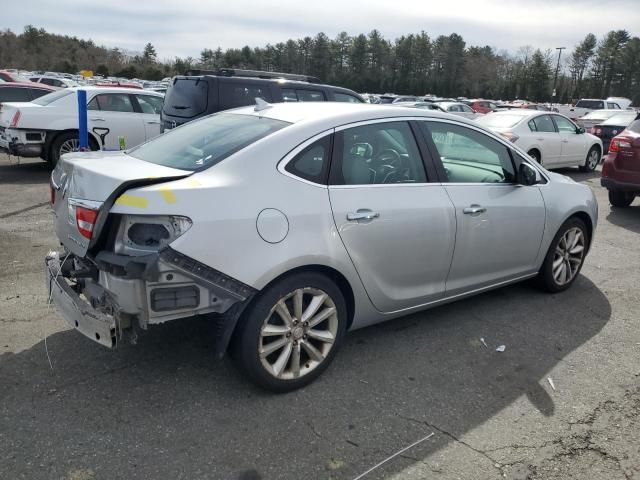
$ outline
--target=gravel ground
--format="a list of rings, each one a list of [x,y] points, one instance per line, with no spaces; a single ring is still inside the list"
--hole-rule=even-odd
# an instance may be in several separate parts
[[[151,330],[136,346],[124,345],[111,352],[71,330],[53,307],[47,308],[42,258],[57,246],[48,205],[48,171],[43,163],[0,156],[0,478],[57,479],[353,479],[387,457],[433,432],[432,436],[367,475],[365,479],[640,479],[640,293],[640,200],[627,210],[611,210],[597,174],[582,174],[572,168],[562,172],[594,188],[600,203],[600,222],[593,249],[577,282],[568,292],[548,296],[523,283],[350,334],[331,368],[316,383],[291,394],[274,396],[255,389],[240,376],[228,360],[214,361],[204,320],[169,323]],[[494,350],[499,344],[507,346],[503,354]]]

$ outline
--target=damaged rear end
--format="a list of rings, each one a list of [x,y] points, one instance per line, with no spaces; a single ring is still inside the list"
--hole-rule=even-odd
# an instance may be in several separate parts
[[[135,341],[139,331],[147,329],[149,325],[201,314],[218,313],[220,317],[237,311],[254,292],[252,288],[172,249],[171,244],[191,229],[190,217],[175,214],[165,215],[138,213],[151,199],[126,193],[132,189],[184,179],[194,172],[149,163],[119,152],[111,153],[95,152],[67,155],[61,159],[51,177],[51,201],[55,216],[55,229],[63,248],[58,252],[51,252],[46,258],[46,270],[49,298],[58,308],[70,325],[98,343],[111,348],[126,337]],[[219,340],[226,346],[232,327],[220,333]],[[131,205],[130,213],[123,213]]]

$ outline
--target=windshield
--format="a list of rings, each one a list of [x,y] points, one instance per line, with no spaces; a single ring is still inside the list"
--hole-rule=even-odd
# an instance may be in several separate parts
[[[604,107],[604,102],[600,100],[581,100],[576,103],[576,108],[598,109],[603,109]]]
[[[160,136],[128,152],[131,156],[151,163],[184,170],[194,171],[211,167],[234,153],[267,136],[291,124],[287,122],[251,115],[243,115],[227,113],[219,113],[184,125]]]
[[[73,93],[72,91],[66,90],[60,90],[50,93],[32,101],[34,103],[42,106],[46,106],[52,103]]]
[[[493,128],[509,128],[514,126],[518,123],[524,118],[522,115],[504,114],[489,114],[476,120],[480,123],[488,127]]]

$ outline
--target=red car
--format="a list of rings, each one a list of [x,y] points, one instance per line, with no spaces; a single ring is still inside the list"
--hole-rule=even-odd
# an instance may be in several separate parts
[[[628,207],[633,201],[636,196],[640,195],[640,120],[636,120],[623,131],[612,139],[609,148],[609,153],[604,162],[602,172],[601,185],[608,189],[610,204],[615,207]]]
[[[29,102],[49,93],[57,90],[47,85],[31,82],[0,82],[0,105],[4,102]]]
[[[23,77],[16,73],[10,71],[4,70],[0,70],[0,83],[5,82],[14,82],[19,83],[24,82],[29,80],[25,77]]]
[[[493,111],[497,108],[497,104],[491,101],[479,99],[474,99],[466,102],[471,108],[477,112],[485,114]]]

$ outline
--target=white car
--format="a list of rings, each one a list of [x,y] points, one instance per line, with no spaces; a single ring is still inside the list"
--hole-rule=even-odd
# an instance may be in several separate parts
[[[0,149],[15,155],[26,157],[40,157],[55,166],[62,154],[77,151],[79,146],[78,133],[78,108],[77,91],[81,89],[87,91],[89,144],[90,150],[120,150],[122,142],[126,148],[136,146],[160,134],[160,113],[163,103],[163,95],[155,92],[117,87],[100,87],[86,86],[60,90],[39,98],[31,102],[17,103],[4,103],[0,112]]]
[[[478,123],[509,139],[548,169],[577,166],[583,171],[594,171],[602,156],[603,148],[601,140],[597,137],[588,133],[565,116],[556,113],[525,109],[517,109],[490,113],[478,119]]]
[[[469,119],[475,119],[483,116],[483,114],[475,111],[469,106],[463,103],[457,102],[438,102],[438,104],[442,110],[448,113],[456,115]]]
[[[602,109],[598,110],[595,110],[577,119],[576,122],[579,126],[584,127],[586,131],[590,131],[591,127],[601,123],[606,120],[617,114],[622,112],[618,109]]]
[[[28,79],[31,81],[37,83],[42,83],[53,87],[60,88],[69,88],[74,87],[79,85],[74,80],[62,77],[46,76],[33,76]]]

